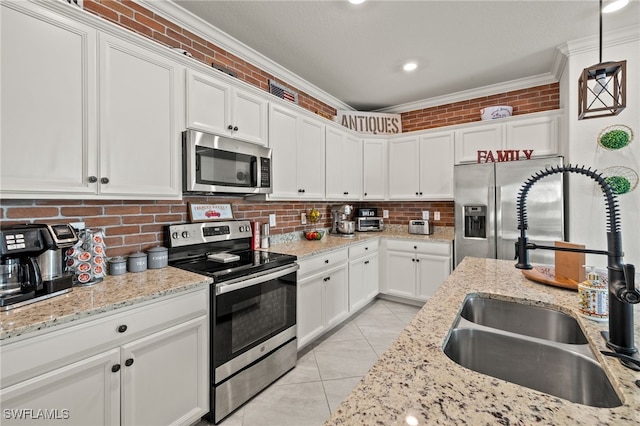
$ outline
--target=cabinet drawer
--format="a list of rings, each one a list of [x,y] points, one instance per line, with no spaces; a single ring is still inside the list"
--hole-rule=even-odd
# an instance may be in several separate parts
[[[188,294],[163,298],[159,301],[136,307],[117,310],[111,313],[70,326],[28,339],[0,346],[0,363],[2,374],[2,388],[93,355],[99,352],[119,346],[130,341],[204,314],[208,313],[208,293],[206,288]],[[120,331],[121,327],[126,326],[126,330]]]
[[[378,243],[379,245],[378,239],[372,239],[372,240],[349,247],[349,259],[354,259],[354,258],[368,254],[377,252],[378,248]]]
[[[332,251],[301,260],[298,261],[300,268],[298,272],[298,280],[303,278],[316,272],[324,269],[331,268],[339,264],[347,261],[348,257],[348,248],[344,248],[338,250]]]
[[[443,242],[435,242],[400,240],[394,240],[390,239],[386,241],[387,250],[401,251],[425,254],[444,256],[451,256],[451,244]]]

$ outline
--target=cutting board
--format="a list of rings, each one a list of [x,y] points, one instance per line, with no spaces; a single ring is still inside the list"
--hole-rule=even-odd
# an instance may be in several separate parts
[[[530,270],[522,270],[523,275],[527,278],[533,281],[562,288],[577,290],[579,283],[584,281],[585,277],[584,271],[585,259],[585,254],[571,252],[555,251],[555,266],[535,266]],[[560,247],[584,249],[586,246],[560,241],[556,241],[555,246]]]

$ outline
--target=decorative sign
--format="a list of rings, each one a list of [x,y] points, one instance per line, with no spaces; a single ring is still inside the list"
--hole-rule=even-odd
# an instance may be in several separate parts
[[[534,151],[533,149],[529,150],[496,150],[494,155],[494,151],[480,150],[477,151],[477,163],[482,163],[503,162],[512,161],[527,160],[531,159],[531,157]]]
[[[231,204],[209,204],[189,203],[189,217],[191,222],[201,222],[230,219],[233,219]]]
[[[397,134],[402,132],[401,118],[399,114],[392,114],[338,110],[337,112],[336,121],[343,126],[355,131],[363,133],[380,135],[389,134]]]

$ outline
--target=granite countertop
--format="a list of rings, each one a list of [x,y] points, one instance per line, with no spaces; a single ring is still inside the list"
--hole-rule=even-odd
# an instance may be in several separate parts
[[[583,318],[577,314],[577,291],[552,287],[527,280],[514,266],[514,261],[466,258],[418,313],[401,334],[335,411],[325,425],[407,425],[406,416],[415,416],[419,425],[484,424],[524,425],[539,424],[636,425],[640,423],[640,389],[633,383],[640,378],[640,374],[622,366],[616,359],[602,356],[598,351],[607,349],[599,332],[608,329],[608,325]],[[442,351],[443,343],[465,297],[469,293],[489,294],[500,298],[556,307],[577,317],[585,332],[596,355],[623,401],[623,405],[616,408],[596,408],[575,403],[469,370],[450,360]],[[635,305],[635,341],[640,343],[640,305]]]
[[[105,277],[103,281],[90,286],[73,287],[71,292],[0,313],[0,341],[7,344],[14,338],[29,333],[103,313],[168,295],[175,294],[212,283],[212,278],[170,267],[159,269],[150,269],[144,272]]]
[[[407,227],[403,226],[387,226],[383,232],[356,232],[353,237],[345,237],[337,236],[327,233],[320,241],[309,241],[305,239],[273,243],[270,248],[262,250],[271,252],[294,255],[300,259],[308,256],[312,256],[324,252],[339,249],[368,240],[380,238],[409,239],[419,241],[432,241],[449,243],[454,240],[454,227],[436,227],[433,234],[429,235],[408,234]]]

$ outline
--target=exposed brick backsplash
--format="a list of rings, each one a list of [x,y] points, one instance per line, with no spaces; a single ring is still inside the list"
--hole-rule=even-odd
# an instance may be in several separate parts
[[[183,223],[188,221],[188,202],[215,203],[231,203],[234,218],[268,223],[269,214],[276,213],[277,226],[271,229],[271,234],[280,234],[319,228],[329,228],[331,224],[330,212],[333,205],[340,204],[333,202],[253,202],[238,198],[202,197],[185,197],[183,201],[125,201],[59,200],[0,200],[0,225],[5,226],[27,223],[54,223],[85,222],[86,228],[99,229],[105,231],[105,243],[108,256],[126,255],[155,246],[164,244],[163,237],[164,226],[170,224]],[[441,220],[433,223],[439,226],[453,226],[453,202],[382,202],[380,203],[352,203],[354,207],[376,207],[389,210],[390,217],[384,221],[389,224],[407,224],[409,219],[420,219],[422,210],[437,211],[441,212]],[[322,215],[320,221],[316,224],[300,225],[301,212],[309,212],[312,208],[318,209]]]
[[[481,109],[489,106],[508,105],[513,107],[513,115],[518,115],[558,109],[560,97],[558,83],[544,85],[478,98],[407,112],[401,114],[403,132],[415,131],[479,121],[481,120]]]

